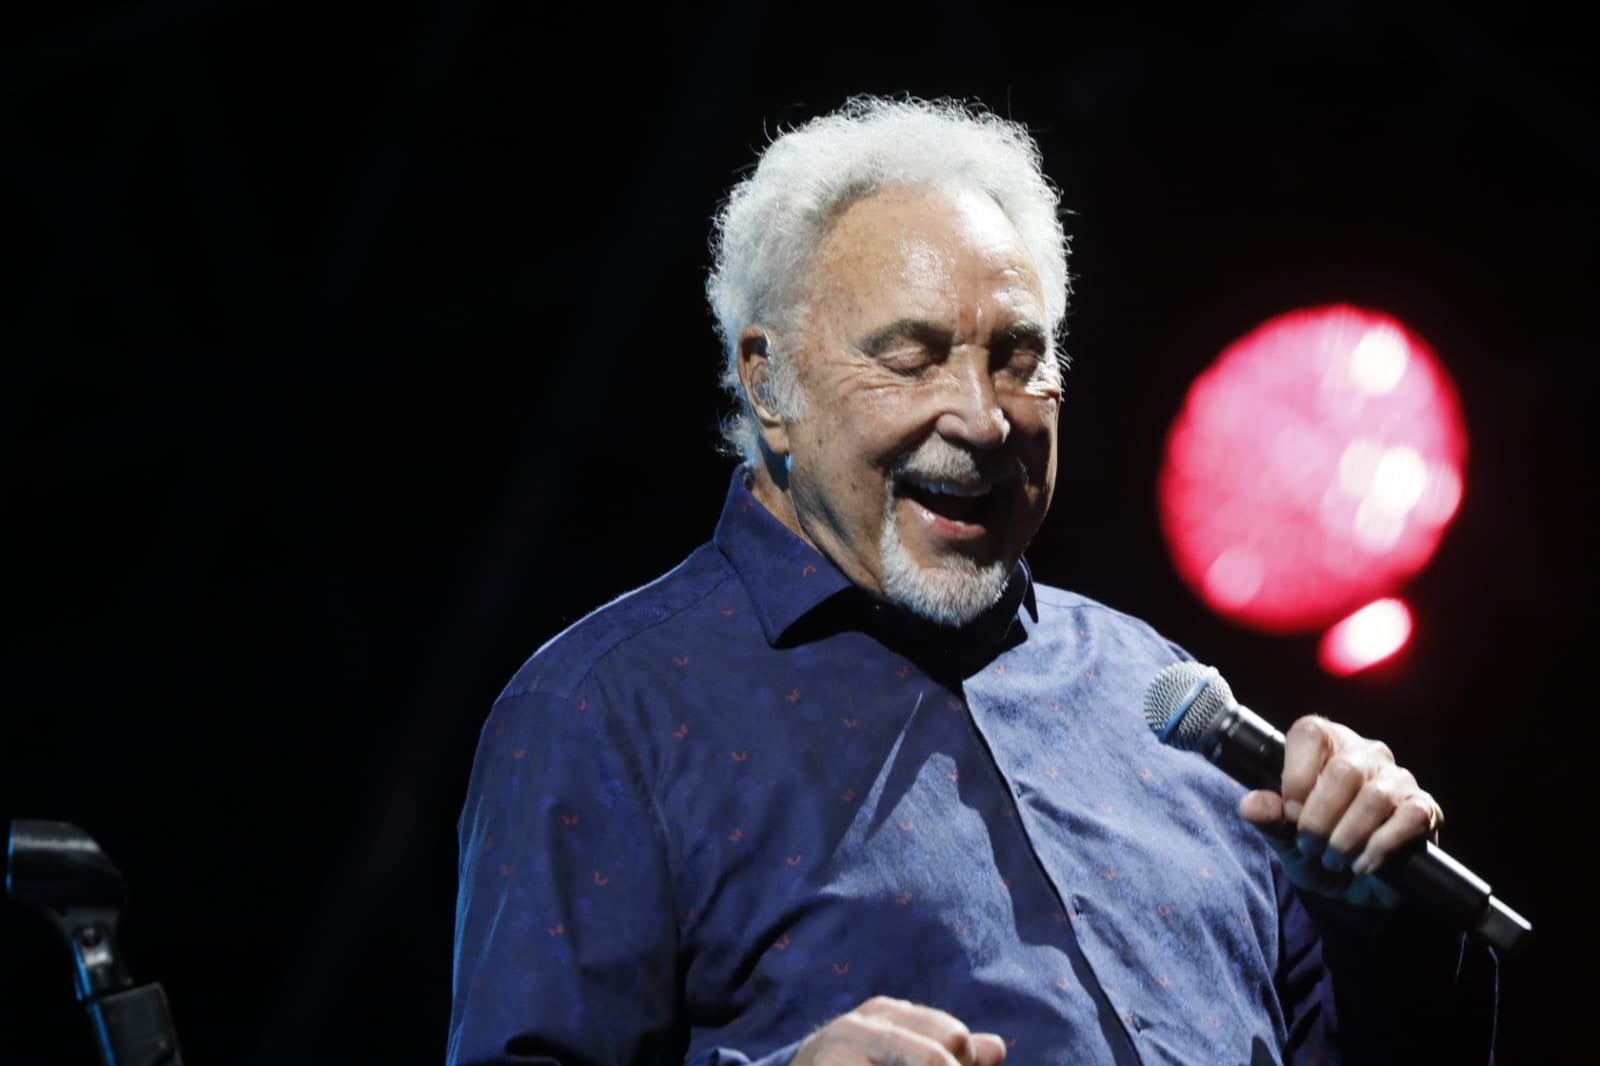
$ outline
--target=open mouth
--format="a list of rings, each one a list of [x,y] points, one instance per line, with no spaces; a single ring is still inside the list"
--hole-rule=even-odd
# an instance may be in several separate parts
[[[913,480],[907,479],[899,482],[897,486],[898,493],[914,502],[936,519],[941,519],[955,527],[988,527],[997,505],[999,495],[992,484]]]

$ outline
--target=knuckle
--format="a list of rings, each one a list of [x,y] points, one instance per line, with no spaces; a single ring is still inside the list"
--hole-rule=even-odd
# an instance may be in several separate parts
[[[1395,811],[1397,806],[1392,795],[1377,782],[1369,779],[1360,784],[1352,801],[1352,807],[1360,809],[1363,813],[1378,817],[1385,817]]]
[[[1407,797],[1403,804],[1419,821],[1433,829],[1443,822],[1444,814],[1441,808],[1431,796],[1424,792],[1417,792]]]
[[[1293,738],[1308,741],[1324,741],[1327,735],[1324,726],[1324,720],[1317,716],[1307,715],[1296,719],[1290,726],[1289,733]]]
[[[1362,766],[1350,755],[1341,753],[1330,758],[1322,770],[1322,774],[1336,784],[1343,786],[1364,786],[1368,776]]]

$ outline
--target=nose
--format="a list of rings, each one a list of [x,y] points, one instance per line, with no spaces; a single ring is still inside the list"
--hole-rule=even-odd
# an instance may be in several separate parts
[[[935,423],[935,430],[948,440],[961,442],[978,449],[994,449],[1004,444],[1010,432],[1010,425],[988,370],[986,358],[951,359],[946,368],[949,379],[943,392],[942,408]]]

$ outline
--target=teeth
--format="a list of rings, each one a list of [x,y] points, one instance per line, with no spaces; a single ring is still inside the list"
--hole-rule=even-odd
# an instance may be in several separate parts
[[[920,488],[933,493],[963,498],[976,498],[987,494],[989,489],[988,485],[965,485],[953,482],[916,480],[915,482]]]

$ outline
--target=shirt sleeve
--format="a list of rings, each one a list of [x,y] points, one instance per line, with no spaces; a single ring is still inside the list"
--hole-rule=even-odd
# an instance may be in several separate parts
[[[1498,1001],[1498,962],[1492,950],[1462,934],[1439,927],[1428,914],[1404,904],[1392,910],[1358,907],[1338,900],[1297,892],[1274,862],[1281,917],[1281,950],[1278,982],[1289,1031],[1283,1062],[1292,1066],[1330,1066],[1337,1063],[1372,1065],[1430,1062],[1492,1066]]]
[[[526,693],[497,700],[480,737],[459,826],[458,892],[448,1065],[560,1063],[564,1066],[612,1066],[684,1062],[685,1043],[677,1010],[677,918],[661,820],[617,718],[592,689],[568,694]]]

